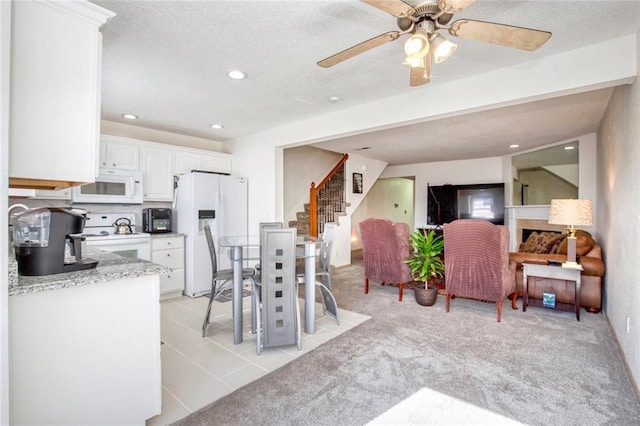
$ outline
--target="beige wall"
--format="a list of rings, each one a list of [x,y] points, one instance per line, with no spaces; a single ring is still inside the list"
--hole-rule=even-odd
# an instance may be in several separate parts
[[[546,170],[539,168],[540,169],[521,170],[518,175],[518,180],[514,182],[514,195],[513,204],[522,204],[520,197],[520,190],[523,184],[529,185],[527,191],[528,194],[527,205],[549,205],[552,198],[567,199],[578,199],[578,187]]]
[[[223,144],[219,141],[190,136],[173,132],[163,131],[127,124],[103,120],[101,122],[101,134],[124,137],[152,142],[179,146],[183,147],[213,151],[218,152],[225,152],[223,149]]]
[[[615,89],[598,133],[597,160],[598,187],[597,222],[597,239],[602,245],[606,265],[604,299],[604,310],[614,330],[636,383],[640,383],[640,271],[638,267],[638,243],[640,239],[640,144],[640,84],[637,80],[632,85],[620,86]],[[640,57],[640,50],[636,56]]]
[[[362,245],[360,240],[359,223],[366,218],[375,217],[388,219],[394,222],[398,222],[407,223],[413,231],[414,217],[414,180],[406,178],[384,178],[377,180],[360,205],[354,212],[351,218],[352,229],[351,234],[352,238],[351,243],[352,250],[361,249]]]

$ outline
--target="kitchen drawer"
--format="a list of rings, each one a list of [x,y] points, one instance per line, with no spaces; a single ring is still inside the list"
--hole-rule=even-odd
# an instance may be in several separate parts
[[[172,271],[161,275],[160,276],[160,294],[171,292],[181,292],[184,287],[184,278],[185,274],[184,269],[176,269]]]
[[[177,236],[175,237],[152,237],[151,242],[152,240],[152,251],[168,249],[184,248],[184,236]]]
[[[184,251],[181,247],[176,249],[164,250],[156,250],[152,251],[152,262],[156,263],[173,268],[184,268]]]

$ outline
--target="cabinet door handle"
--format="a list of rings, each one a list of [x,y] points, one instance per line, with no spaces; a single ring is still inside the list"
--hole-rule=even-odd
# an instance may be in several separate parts
[[[168,254],[167,253],[167,257],[170,257],[172,255]]]

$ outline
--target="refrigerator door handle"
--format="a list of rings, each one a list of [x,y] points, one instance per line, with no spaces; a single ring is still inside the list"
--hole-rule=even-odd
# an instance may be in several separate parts
[[[173,176],[173,181],[174,191],[173,196],[172,209],[176,210],[178,196],[179,180],[179,176]]]

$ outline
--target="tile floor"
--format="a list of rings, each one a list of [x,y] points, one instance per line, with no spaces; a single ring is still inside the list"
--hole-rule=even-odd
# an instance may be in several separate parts
[[[162,362],[162,413],[148,420],[146,425],[164,425],[176,421],[245,385],[276,369],[368,319],[367,316],[339,309],[340,326],[332,317],[323,315],[321,305],[316,303],[316,332],[313,336],[302,333],[302,350],[298,351],[295,346],[265,349],[259,357],[255,353],[255,336],[250,333],[250,296],[244,298],[243,309],[244,342],[234,346],[231,311],[231,302],[214,302],[210,324],[205,338],[200,337],[204,313],[208,302],[207,297],[191,298],[184,296],[161,302],[161,335],[164,343],[161,350]],[[304,303],[301,299],[301,316],[304,322]]]

